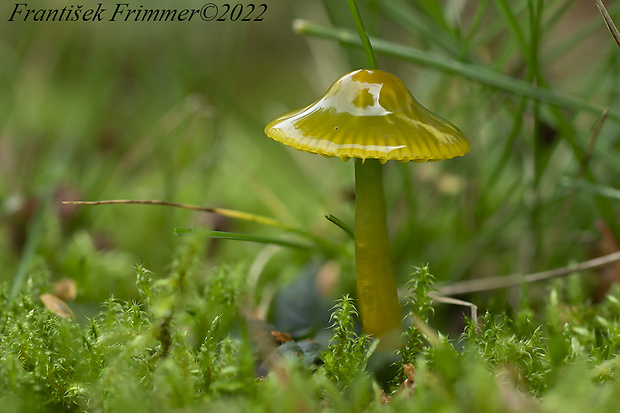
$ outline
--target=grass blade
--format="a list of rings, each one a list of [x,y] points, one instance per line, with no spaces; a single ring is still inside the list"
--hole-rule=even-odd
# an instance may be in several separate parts
[[[327,214],[329,215],[325,215],[325,218],[340,228],[344,231],[353,239],[354,239],[354,231],[346,224],[338,218],[331,214]]]
[[[382,12],[385,16],[421,39],[432,39],[432,43],[447,53],[453,55],[461,55],[461,51],[456,38],[450,36],[446,30],[434,19],[425,18],[415,11],[412,5],[400,0],[385,2],[380,2],[379,6]]]
[[[576,183],[567,180],[562,184],[568,186],[573,187],[578,190],[582,190],[585,192],[602,196],[603,197],[611,199],[620,200],[620,189],[615,188],[581,181]]]
[[[516,41],[521,52],[524,58],[527,59],[528,55],[528,43],[525,38],[525,36],[521,30],[521,24],[517,20],[517,16],[511,9],[507,1],[505,0],[494,0],[493,3],[495,4],[498,14]]]
[[[313,249],[314,247],[310,245],[273,237],[258,236],[254,235],[228,232],[205,230],[189,228],[174,228],[174,234],[178,236],[184,236],[196,234],[206,236],[212,238],[242,241],[276,245],[293,248],[302,249]]]
[[[596,0],[596,4],[604,20],[606,25],[618,47],[620,48],[620,34],[603,3],[602,0]]]
[[[47,208],[44,206],[37,211],[34,218],[29,224],[27,234],[27,241],[16,273],[14,277],[10,292],[9,299],[11,301],[16,298],[27,278],[28,270],[35,256],[38,245],[40,241],[43,225],[44,218],[43,216]]]

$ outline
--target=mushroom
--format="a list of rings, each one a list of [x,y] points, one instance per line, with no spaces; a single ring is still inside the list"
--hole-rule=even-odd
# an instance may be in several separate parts
[[[361,69],[339,78],[318,101],[304,108],[277,117],[266,126],[265,132],[270,138],[294,148],[328,157],[336,156],[344,160],[355,157],[355,260],[358,306],[364,331],[380,339],[390,347],[395,347],[400,338],[401,312],[393,268],[390,255],[382,177],[382,164],[390,160],[422,162],[449,159],[469,152],[469,142],[455,126],[424,108],[411,94],[399,78],[385,71]]]

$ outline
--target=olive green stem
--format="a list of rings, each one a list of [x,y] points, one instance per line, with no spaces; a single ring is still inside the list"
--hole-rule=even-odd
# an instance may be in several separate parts
[[[373,336],[381,339],[389,347],[395,347],[400,331],[401,313],[396,284],[390,253],[386,216],[381,163],[374,159],[367,160],[355,159],[355,188],[356,192],[355,231],[355,257],[358,304],[364,331]]]
[[[374,70],[378,69],[375,55],[368,35],[365,29],[358,7],[355,0],[348,0],[349,7],[354,19],[355,25],[360,37],[366,56],[368,63],[368,69],[372,69]]]

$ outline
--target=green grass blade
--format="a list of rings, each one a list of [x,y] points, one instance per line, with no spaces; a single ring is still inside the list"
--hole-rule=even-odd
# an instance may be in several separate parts
[[[487,5],[489,0],[482,0],[479,5],[472,19],[469,30],[464,37],[465,44],[469,44],[481,26],[485,13],[487,9]]]
[[[36,213],[34,219],[30,221],[28,228],[26,244],[16,273],[14,277],[9,297],[9,300],[16,298],[27,278],[28,270],[35,256],[38,245],[40,241],[41,235],[43,228],[43,223],[45,211],[47,211],[47,207],[40,207]]]
[[[425,10],[426,14],[433,18],[437,23],[445,29],[450,29],[445,20],[444,11],[439,3],[435,0],[419,0],[415,2],[421,9]]]
[[[416,36],[422,39],[432,39],[432,44],[440,48],[450,55],[459,55],[461,51],[454,37],[449,35],[447,31],[434,20],[421,15],[409,4],[401,0],[395,0],[391,1],[378,3],[381,11],[388,19],[395,22]]]
[[[353,17],[353,19],[365,52],[367,60],[368,68],[373,70],[378,69],[376,58],[367,32],[364,26],[357,4],[355,0],[348,0],[348,4]]]
[[[331,214],[327,214],[329,215],[325,215],[325,218],[340,228],[344,231],[352,238],[354,238],[354,231],[346,224],[338,218]]]
[[[527,59],[529,47],[521,28],[521,24],[517,20],[517,16],[510,7],[509,3],[505,0],[494,0],[493,2],[500,17],[504,24],[512,35],[516,42],[524,58]]]
[[[620,200],[620,189],[592,183],[580,181],[581,182],[574,183],[568,180],[563,181],[563,185],[568,186],[573,186],[577,189],[589,193],[599,195],[603,197],[611,199]]]
[[[184,236],[197,234],[198,235],[203,235],[212,238],[242,241],[278,245],[286,247],[301,249],[311,249],[315,248],[314,246],[287,240],[279,238],[237,233],[219,231],[205,230],[189,228],[174,228],[174,234],[178,236]]]

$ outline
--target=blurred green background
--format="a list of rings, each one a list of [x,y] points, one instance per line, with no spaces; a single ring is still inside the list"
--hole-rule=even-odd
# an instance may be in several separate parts
[[[15,5],[7,3],[0,8],[0,138],[0,281],[12,284],[17,275],[45,274],[51,282],[68,276],[78,283],[78,302],[96,304],[111,294],[128,300],[135,296],[135,264],[142,263],[161,277],[167,273],[179,247],[196,240],[173,236],[174,227],[198,227],[258,235],[283,236],[282,231],[196,212],[153,206],[61,206],[61,200],[155,199],[234,209],[269,216],[352,250],[346,234],[323,218],[329,213],[353,224],[353,164],[290,150],[266,137],[262,129],[272,117],[315,101],[339,76],[365,65],[363,52],[340,43],[294,33],[292,22],[299,17],[325,26],[354,27],[345,1],[316,2],[272,0],[260,22],[134,22],[7,22]],[[608,190],[619,187],[618,117],[604,121],[588,162],[583,166],[601,112],[576,110],[566,95],[590,105],[618,111],[618,51],[592,1],[406,1],[371,0],[359,2],[370,35],[477,68],[497,73],[558,94],[559,104],[540,103],[527,95],[378,53],[379,66],[399,76],[423,105],[460,127],[471,140],[472,152],[462,158],[436,163],[388,164],[386,180],[390,226],[398,277],[403,283],[416,265],[428,263],[440,283],[560,267],[601,253],[601,223],[617,238],[618,195]],[[329,278],[337,285],[331,296],[354,290],[351,254],[326,256],[251,243],[204,240],[204,270],[227,262],[264,274],[256,296],[258,302],[266,290],[281,290],[311,263],[330,264]],[[156,8],[200,8],[205,1],[154,1],[128,4]],[[28,1],[28,8],[60,8],[72,4],[66,0]],[[618,16],[620,6],[609,5],[612,17]],[[96,7],[97,1],[87,1],[84,7]],[[110,9],[117,3],[102,1]]]

